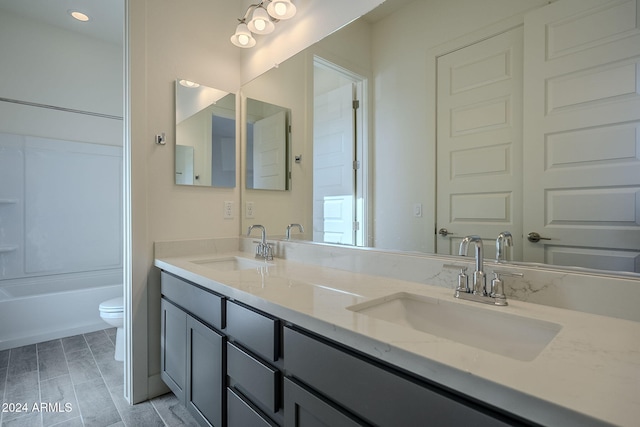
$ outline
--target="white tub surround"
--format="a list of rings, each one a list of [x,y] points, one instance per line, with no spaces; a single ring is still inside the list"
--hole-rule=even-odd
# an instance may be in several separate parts
[[[78,114],[58,111],[56,123],[76,123],[71,128],[77,130],[88,119],[97,140],[79,141],[0,132],[0,251],[0,350],[97,330],[109,327],[99,316],[98,306],[101,302],[123,294],[122,259],[122,147],[115,145],[105,145],[101,138],[121,130],[121,121],[102,117],[100,127],[91,119]],[[13,105],[14,109],[26,109],[34,114],[52,114],[54,112],[33,107]],[[36,134],[50,129],[37,129],[37,123],[32,131]],[[76,132],[75,137],[94,135]]]
[[[254,257],[252,240],[241,239],[240,246],[248,251],[229,252],[212,250],[208,253],[191,250],[187,256],[180,256],[166,244],[159,244],[155,266],[184,278],[386,362],[543,425],[571,425],[579,421],[571,418],[571,410],[606,423],[624,426],[636,425],[640,414],[640,323],[632,321],[509,299],[509,307],[495,307],[453,299],[456,271],[443,273],[435,264],[424,270],[418,265],[436,263],[437,257],[348,249],[301,243],[279,244],[273,266],[261,269],[221,271],[192,261],[232,256]],[[531,361],[506,356],[353,312],[346,307],[403,292],[557,324],[560,330],[548,345]],[[201,242],[179,243],[182,248],[207,245]],[[609,286],[607,277],[600,277],[600,286]],[[629,297],[620,293],[620,300]],[[614,285],[608,291],[616,293]]]
[[[101,319],[98,307],[101,302],[123,295],[122,272],[119,268],[111,271],[91,272],[68,275],[49,276],[0,281],[0,351],[3,350],[108,328],[108,324]]]

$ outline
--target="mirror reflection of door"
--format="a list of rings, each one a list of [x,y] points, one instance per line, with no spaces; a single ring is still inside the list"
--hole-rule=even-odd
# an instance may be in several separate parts
[[[268,189],[278,190],[286,188],[286,146],[282,142],[286,140],[286,111],[281,111],[253,123],[253,147],[252,151],[253,155],[253,188]]]
[[[289,167],[288,163],[290,130],[291,109],[250,98],[246,99],[246,152],[245,156],[246,174],[246,188],[257,190],[277,190],[281,191],[289,189]]]
[[[176,172],[175,183],[179,185],[194,185],[194,148],[191,146],[187,146],[176,144],[175,149],[175,154],[176,158],[175,163]]]
[[[314,64],[314,118],[313,161],[313,240],[319,242],[364,246],[367,227],[364,220],[365,206],[364,199],[363,173],[364,155],[363,132],[358,130],[363,128],[363,102],[359,102],[362,93],[363,79],[316,57]]]
[[[640,272],[640,98],[639,94],[640,32],[637,28],[638,1],[596,3],[579,0],[567,0],[548,5],[525,16],[525,95],[524,148],[527,161],[524,165],[524,252],[527,260],[558,265],[567,265],[608,270]],[[526,235],[534,231],[545,239],[529,241]]]
[[[509,231],[514,237],[514,246],[511,250],[511,259],[522,259],[522,96],[523,28],[519,27],[439,57],[437,63],[437,229],[446,229],[453,235],[437,235],[437,253],[457,255],[460,241],[466,235],[478,235],[486,242],[495,241],[500,232]],[[485,258],[495,258],[495,245],[485,244]]]

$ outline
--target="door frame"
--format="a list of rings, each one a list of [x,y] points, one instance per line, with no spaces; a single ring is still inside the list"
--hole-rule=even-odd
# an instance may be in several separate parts
[[[327,55],[313,54],[312,67],[320,66],[340,74],[355,84],[356,96],[359,101],[359,108],[355,110],[355,142],[355,156],[360,166],[355,172],[354,209],[359,226],[355,233],[355,246],[370,246],[372,241],[370,214],[371,197],[369,175],[369,155],[370,151],[369,130],[369,113],[368,78],[359,73],[348,68],[331,59]],[[357,203],[360,199],[363,203]]]

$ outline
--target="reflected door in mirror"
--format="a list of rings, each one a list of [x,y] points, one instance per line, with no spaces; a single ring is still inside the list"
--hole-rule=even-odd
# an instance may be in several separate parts
[[[249,98],[246,103],[247,116],[246,131],[247,136],[246,147],[246,189],[272,190],[288,190],[288,184],[289,118],[290,110],[286,108]]]
[[[179,79],[176,83],[176,149],[175,154],[176,184],[222,187],[236,187],[236,124],[235,94]]]

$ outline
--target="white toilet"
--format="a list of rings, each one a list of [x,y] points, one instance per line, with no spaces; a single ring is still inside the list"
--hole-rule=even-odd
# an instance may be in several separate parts
[[[118,297],[102,302],[99,306],[100,315],[103,320],[109,324],[117,328],[114,360],[120,361],[124,361],[124,333],[123,329],[124,321],[123,316],[124,312],[123,297]]]

